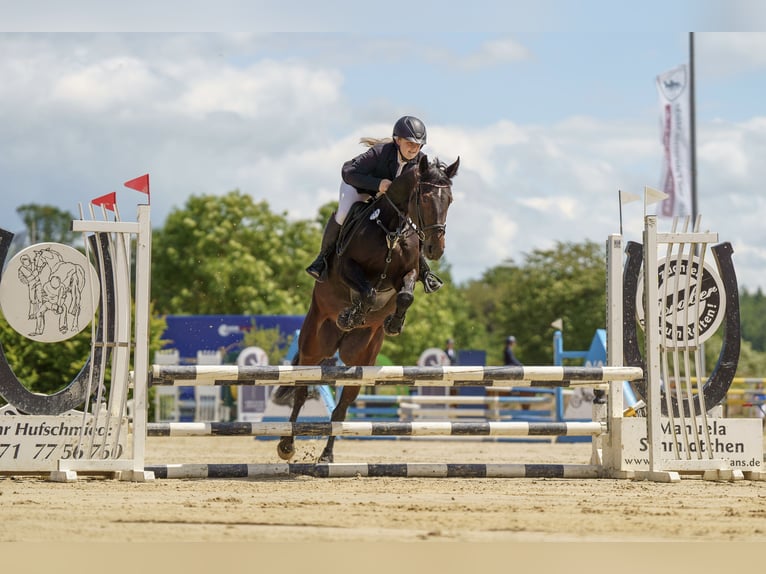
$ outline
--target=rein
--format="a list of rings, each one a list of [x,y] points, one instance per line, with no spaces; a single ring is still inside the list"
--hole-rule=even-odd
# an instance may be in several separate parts
[[[398,225],[397,229],[393,231],[389,230],[379,218],[380,210],[376,210],[369,219],[375,219],[376,224],[385,232],[386,236],[387,251],[385,259],[385,266],[374,289],[378,290],[383,282],[387,277],[387,271],[392,259],[392,254],[400,240],[411,232],[416,232],[420,238],[421,233],[418,231],[417,226],[407,214],[402,212],[393,202],[387,194],[383,194],[383,196],[398,215]]]
[[[421,186],[429,186],[436,189],[444,189],[449,188],[450,184],[437,184],[429,182],[419,182],[415,192],[415,202],[417,223],[413,222],[410,216],[397,207],[387,194],[382,195],[398,215],[398,228],[390,231],[379,218],[380,210],[374,211],[370,217],[385,233],[386,237],[387,251],[384,268],[374,289],[379,289],[382,283],[387,277],[387,271],[392,259],[392,254],[400,240],[412,232],[416,233],[421,242],[425,241],[426,232],[434,230],[444,232],[447,225],[438,223],[427,226],[423,226],[423,217],[421,207]]]

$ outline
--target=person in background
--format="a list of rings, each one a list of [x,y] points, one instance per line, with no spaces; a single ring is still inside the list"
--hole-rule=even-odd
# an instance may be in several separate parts
[[[454,341],[451,337],[446,340],[446,345],[444,351],[447,356],[449,360],[449,365],[457,365],[457,355],[456,351],[454,347]]]
[[[514,350],[516,343],[516,338],[512,335],[507,337],[504,352],[504,365],[509,366],[524,366],[515,355]],[[530,397],[534,397],[536,393],[528,391],[513,390],[510,394],[511,396]],[[530,410],[530,403],[521,403],[521,410]]]
[[[514,353],[514,348],[516,344],[516,339],[513,335],[506,337],[506,342],[504,352],[504,365],[509,366],[507,365],[523,366]]]

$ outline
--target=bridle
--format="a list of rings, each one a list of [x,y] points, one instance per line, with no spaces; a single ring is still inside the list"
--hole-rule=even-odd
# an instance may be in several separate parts
[[[437,232],[442,234],[446,233],[446,223],[437,223],[427,226],[423,225],[423,216],[421,206],[422,186],[428,186],[435,189],[449,189],[452,184],[435,184],[437,183],[419,181],[415,193],[415,201],[417,225],[417,231],[420,241],[424,241],[428,232],[432,233]]]
[[[425,185],[435,189],[449,189],[451,184],[438,184],[420,181],[417,185],[415,192],[416,222],[412,221],[408,214],[401,211],[393,202],[387,193],[382,195],[398,215],[399,224],[396,230],[388,230],[379,217],[381,210],[377,209],[369,216],[386,233],[387,251],[385,259],[385,265],[375,288],[379,289],[382,283],[386,279],[388,268],[392,260],[392,254],[399,241],[410,232],[416,233],[421,243],[425,241],[427,233],[440,232],[445,234],[446,224],[437,223],[424,227],[420,200],[422,193],[421,187]]]

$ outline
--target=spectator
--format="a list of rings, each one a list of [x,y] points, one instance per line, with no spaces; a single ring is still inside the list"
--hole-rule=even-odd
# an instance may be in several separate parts
[[[516,344],[516,339],[513,335],[506,337],[506,343],[504,351],[504,365],[509,366],[524,366],[515,355],[514,352],[514,348]],[[514,390],[510,393],[511,396],[528,397],[535,397],[535,392]],[[530,410],[530,403],[521,403],[521,410]]]
[[[508,365],[523,366],[514,353],[514,348],[516,344],[516,339],[513,335],[506,337],[506,343],[504,351],[504,365]]]
[[[446,340],[446,346],[444,351],[447,356],[449,361],[448,364],[451,365],[457,365],[458,361],[457,359],[457,355],[456,351],[454,347],[454,341],[451,337]]]

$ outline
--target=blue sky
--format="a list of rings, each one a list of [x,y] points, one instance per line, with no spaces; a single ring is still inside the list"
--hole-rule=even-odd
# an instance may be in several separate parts
[[[603,240],[618,229],[617,189],[640,193],[645,185],[658,187],[661,155],[656,75],[688,61],[688,33],[682,30],[623,31],[573,10],[563,10],[544,26],[520,26],[499,31],[496,21],[510,15],[501,7],[485,32],[438,32],[409,20],[387,33],[356,27],[357,32],[232,33],[228,32],[127,34],[86,30],[117,29],[95,21],[80,33],[0,33],[0,178],[9,207],[0,214],[0,227],[15,231],[22,227],[14,208],[23,203],[48,203],[76,212],[78,203],[115,190],[124,218],[141,198],[120,184],[149,171],[152,179],[152,216],[155,226],[192,194],[222,194],[237,188],[295,218],[313,218],[321,205],[336,198],[341,163],[361,151],[359,136],[387,136],[395,119],[404,113],[420,116],[429,128],[428,154],[449,161],[462,158],[448,224],[446,259],[457,281],[479,278],[488,268],[559,241]],[[749,288],[766,287],[766,235],[760,223],[766,218],[764,153],[766,149],[766,33],[696,33],[697,90],[698,198],[704,225],[733,243],[740,282]],[[633,205],[624,207],[626,236],[639,240],[642,209]],[[273,12],[276,30],[291,13]],[[57,30],[49,13],[40,28]],[[122,24],[130,29],[140,10]],[[437,16],[443,23],[451,15],[443,10]],[[318,21],[331,21],[323,12]]]

